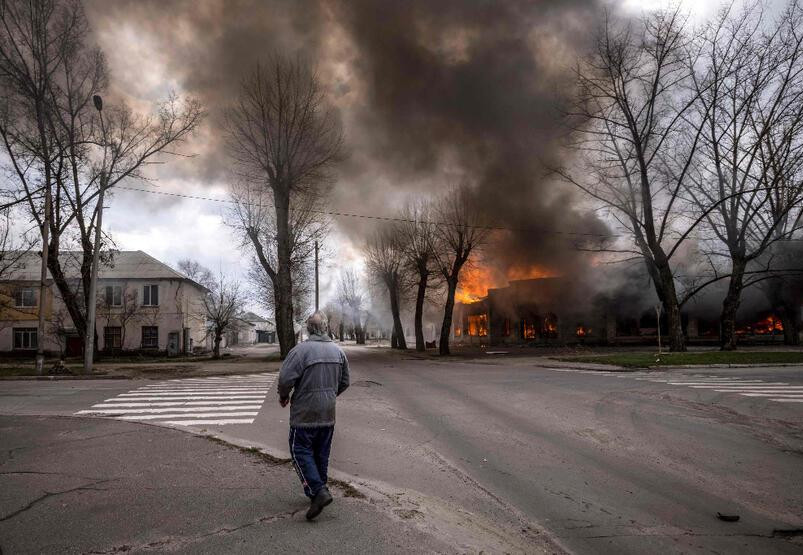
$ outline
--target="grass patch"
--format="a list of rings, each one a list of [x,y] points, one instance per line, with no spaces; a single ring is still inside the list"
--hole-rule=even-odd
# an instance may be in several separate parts
[[[35,367],[32,365],[26,366],[4,367],[0,368],[0,376],[4,377],[21,376],[32,376],[37,375]]]
[[[561,358],[559,360],[571,362],[608,364],[626,367],[640,367],[663,366],[727,364],[803,364],[803,352],[797,351],[765,352],[745,352],[708,351],[704,352],[664,353],[659,357],[654,353],[619,353],[607,355],[584,356]]]

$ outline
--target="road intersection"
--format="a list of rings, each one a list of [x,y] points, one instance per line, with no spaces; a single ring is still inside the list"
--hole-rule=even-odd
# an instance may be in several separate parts
[[[437,359],[422,359],[381,349],[350,347],[353,386],[340,399],[331,465],[336,476],[350,481],[363,491],[409,500],[411,520],[427,527],[458,514],[479,528],[522,541],[582,553],[704,552],[800,552],[803,526],[803,369],[796,367],[684,369],[603,372],[560,365],[525,356]],[[279,407],[273,388],[275,375],[254,371],[245,376],[153,381],[5,382],[0,389],[0,414],[96,415],[182,428],[261,448],[279,457],[287,456],[287,410]],[[741,515],[737,524],[717,520],[717,512]]]

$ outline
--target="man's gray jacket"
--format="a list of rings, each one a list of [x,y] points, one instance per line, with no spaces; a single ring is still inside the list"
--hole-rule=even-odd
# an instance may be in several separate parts
[[[346,390],[349,385],[348,361],[343,351],[326,336],[312,335],[308,340],[295,346],[288,354],[281,367],[278,384],[278,392],[280,399],[286,399],[292,390],[290,418],[290,427],[314,427],[331,426],[335,424],[335,412],[336,396]]]

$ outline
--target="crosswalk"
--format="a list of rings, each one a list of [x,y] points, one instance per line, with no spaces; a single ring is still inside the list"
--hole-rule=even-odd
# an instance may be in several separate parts
[[[674,376],[661,376],[655,373],[639,372],[608,372],[567,368],[551,368],[550,370],[561,372],[583,373],[603,377],[610,377],[631,379],[701,390],[709,390],[719,393],[729,393],[741,396],[764,399],[773,402],[795,404],[803,403],[803,382],[795,384],[784,381],[774,381],[728,376],[720,376],[701,374]]]
[[[84,416],[101,416],[130,421],[143,421],[182,426],[224,425],[235,424],[251,424],[259,412],[278,375],[264,373],[245,375],[174,379],[146,385],[103,401],[74,414]]]

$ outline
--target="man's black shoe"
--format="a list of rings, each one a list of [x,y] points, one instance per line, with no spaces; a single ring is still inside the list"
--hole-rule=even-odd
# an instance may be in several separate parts
[[[322,511],[324,507],[331,503],[333,499],[327,487],[324,486],[311,501],[310,506],[306,514],[306,520],[312,520],[318,516]]]

